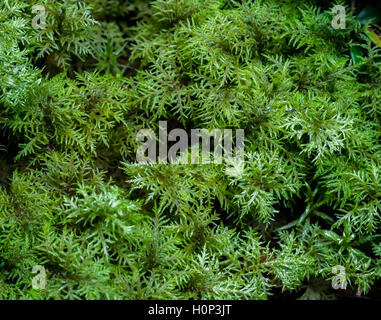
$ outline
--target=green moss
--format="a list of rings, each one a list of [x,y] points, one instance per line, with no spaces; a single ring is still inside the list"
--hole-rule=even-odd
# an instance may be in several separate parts
[[[332,298],[337,291],[329,288],[333,266],[340,265],[345,268],[349,287],[369,295],[381,275],[380,222],[381,198],[381,151],[380,146],[381,52],[364,33],[353,12],[347,7],[346,30],[336,30],[331,27],[332,12],[321,8],[312,0],[296,9],[293,1],[174,0],[134,1],[103,0],[91,1],[32,1],[11,0],[0,3],[0,158],[0,299],[268,299],[282,291],[291,291],[298,297],[318,296]],[[196,128],[245,129],[245,167],[238,175],[231,174],[234,163],[199,165],[136,164],[136,134],[142,127],[157,130],[159,121],[165,119],[173,127],[181,127],[188,131]],[[32,29],[32,6],[37,3],[46,6],[47,28]],[[46,290],[32,289],[32,267],[43,265],[47,273]],[[362,56],[352,62],[350,49],[361,48]]]

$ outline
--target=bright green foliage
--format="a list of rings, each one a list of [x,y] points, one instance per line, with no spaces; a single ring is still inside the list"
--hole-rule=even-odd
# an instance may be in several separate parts
[[[381,150],[380,145],[381,49],[373,44],[347,4],[346,30],[331,28],[332,12],[324,9],[324,1],[308,1],[296,8],[295,1],[175,0],[130,1],[108,0],[83,1],[71,0],[6,0],[0,4],[0,299],[268,299],[288,291],[301,298],[334,298],[336,291],[330,288],[333,266],[345,267],[348,288],[367,294],[376,289],[381,276]],[[137,132],[144,127],[158,131],[159,120],[167,120],[169,127],[189,130],[198,128],[245,129],[245,161],[198,165],[136,164]],[[32,29],[32,7],[35,3],[46,6],[46,29]],[[32,267],[43,265],[47,273],[46,289],[32,289]],[[361,48],[362,56],[352,61],[350,47]]]

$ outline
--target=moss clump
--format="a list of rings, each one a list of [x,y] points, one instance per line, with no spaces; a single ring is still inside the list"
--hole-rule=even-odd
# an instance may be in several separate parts
[[[102,0],[93,1],[11,0],[0,3],[0,184],[0,299],[268,299],[288,290],[296,297],[333,298],[337,291],[330,289],[334,266],[344,266],[348,288],[366,295],[378,289],[375,283],[381,276],[380,214],[381,206],[381,150],[380,145],[381,51],[364,33],[352,10],[346,4],[346,30],[336,30],[331,27],[333,13],[325,5],[311,0],[296,8],[293,1],[174,0],[134,1]],[[143,128],[158,129],[159,120],[167,120],[170,126],[190,130],[196,128],[245,129],[245,161],[243,170],[234,171],[235,163],[199,165],[136,164],[137,132]],[[44,265],[47,275],[46,290],[32,289],[32,267]],[[46,28],[32,28],[32,7],[35,3],[46,7]],[[351,47],[361,48],[362,58],[351,59]]]

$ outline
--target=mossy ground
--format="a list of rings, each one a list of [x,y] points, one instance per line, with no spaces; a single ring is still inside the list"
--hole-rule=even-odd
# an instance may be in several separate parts
[[[381,49],[370,40],[356,16],[364,4],[348,1],[337,2],[346,7],[346,29],[332,29],[332,1],[296,1],[170,0],[139,1],[103,0],[84,1],[64,0],[7,0],[0,5],[0,299],[331,299],[345,297],[379,297],[381,272],[380,216],[381,202],[381,150],[380,145]],[[234,176],[227,170],[236,163],[217,165],[144,165],[136,163],[137,131],[149,127],[157,133],[159,120],[167,120],[170,128],[245,129],[245,169]],[[345,267],[347,290],[334,290],[331,285],[333,266]],[[46,289],[32,289],[32,267],[43,265],[47,274]],[[46,28],[32,28],[32,7],[37,4],[46,7]],[[360,56],[353,60],[353,46]]]

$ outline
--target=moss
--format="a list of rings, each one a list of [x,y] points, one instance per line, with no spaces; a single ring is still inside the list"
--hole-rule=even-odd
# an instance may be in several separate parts
[[[106,0],[88,1],[41,0],[47,11],[46,28],[32,28],[32,7],[37,1],[9,0],[0,4],[0,173],[0,299],[271,299],[290,292],[297,297],[333,298],[338,292],[330,288],[333,267],[339,265],[345,268],[348,292],[373,293],[381,276],[380,217],[381,203],[380,140],[381,50],[368,39],[347,2],[346,30],[336,30],[331,27],[332,13],[326,4],[311,0],[296,8],[292,1],[175,0],[131,1]],[[235,163],[196,165],[136,164],[137,132],[143,128],[157,129],[159,120],[167,120],[170,128],[180,127],[188,131],[196,128],[245,129],[245,167]],[[47,273],[46,290],[32,289],[32,267],[43,265]],[[361,49],[362,57],[352,61],[350,49],[355,46]]]

